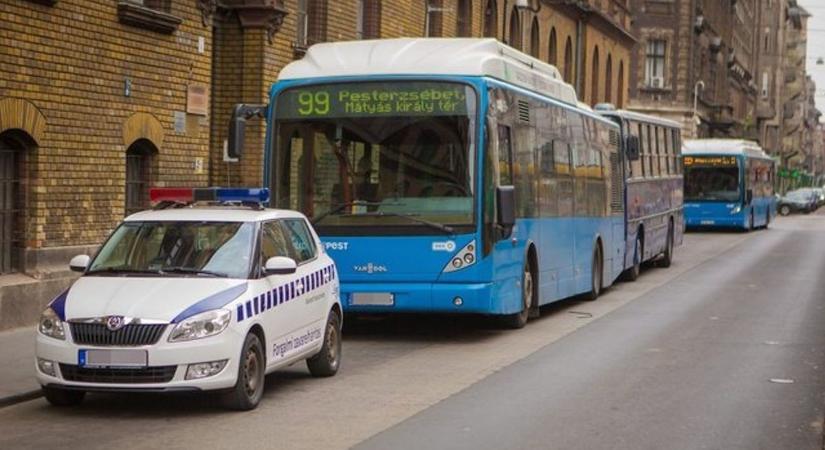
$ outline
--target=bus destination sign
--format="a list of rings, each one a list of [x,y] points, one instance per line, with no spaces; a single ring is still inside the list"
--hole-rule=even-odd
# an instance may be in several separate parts
[[[285,90],[278,98],[275,114],[278,119],[296,119],[336,117],[413,116],[444,116],[467,115],[469,87],[454,83],[412,82],[382,82],[380,83],[345,83],[302,87]],[[469,101],[475,101],[471,96]]]
[[[684,156],[684,166],[688,167],[693,166],[729,167],[733,166],[737,166],[737,160],[735,156]]]

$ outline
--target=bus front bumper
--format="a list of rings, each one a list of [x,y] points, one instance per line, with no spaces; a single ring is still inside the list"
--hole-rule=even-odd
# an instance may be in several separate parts
[[[722,216],[711,216],[691,217],[686,215],[685,220],[686,226],[689,228],[712,227],[720,227],[743,228],[747,227],[747,218],[743,215],[738,214],[736,215],[730,215],[726,217]]]
[[[341,281],[341,301],[346,313],[447,313],[470,314],[506,314],[512,312],[505,310],[503,305],[493,301],[493,283],[349,283]]]

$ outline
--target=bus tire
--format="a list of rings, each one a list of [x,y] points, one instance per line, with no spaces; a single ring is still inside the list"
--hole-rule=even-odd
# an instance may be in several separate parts
[[[766,219],[764,227],[766,230],[769,228],[771,219],[771,212],[769,208],[766,214]]]
[[[225,408],[240,411],[251,410],[257,407],[263,395],[265,378],[265,363],[263,349],[260,338],[251,331],[246,337],[241,350],[236,385],[221,395],[221,402]]]
[[[674,238],[673,221],[671,220],[669,224],[667,237],[666,238],[666,246],[661,258],[659,262],[660,267],[667,268],[671,266],[673,260],[674,246]]]
[[[593,256],[591,266],[591,290],[585,294],[585,300],[592,301],[596,300],[601,293],[603,285],[603,259],[600,245],[597,243],[593,251]]]
[[[636,281],[639,277],[641,272],[641,268],[643,255],[643,244],[642,239],[638,231],[637,234],[634,245],[634,264],[629,268],[625,271],[624,276],[625,280],[632,282]]]
[[[333,309],[329,314],[323,339],[324,339],[322,347],[318,354],[306,360],[308,369],[312,376],[317,377],[329,377],[335,375],[340,367],[341,355],[341,322],[337,313]]]
[[[522,308],[520,312],[503,316],[501,320],[502,326],[508,329],[522,329],[527,323],[535,294],[535,279],[532,268],[529,261],[525,261],[522,277],[522,291],[521,296],[522,302]]]

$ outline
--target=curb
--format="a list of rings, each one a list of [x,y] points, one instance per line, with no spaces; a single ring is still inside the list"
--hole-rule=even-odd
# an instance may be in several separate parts
[[[32,400],[42,397],[42,389],[37,389],[35,390],[27,391],[22,393],[0,398],[0,408],[2,408]]]

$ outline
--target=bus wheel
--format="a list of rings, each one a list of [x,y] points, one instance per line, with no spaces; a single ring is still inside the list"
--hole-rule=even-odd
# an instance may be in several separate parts
[[[771,217],[771,213],[769,208],[766,214],[766,219],[764,227],[764,229],[768,229],[770,225]]]
[[[528,321],[530,309],[535,295],[535,288],[533,272],[528,260],[524,266],[522,278],[522,310],[518,313],[507,315],[502,317],[502,324],[505,328],[512,329],[519,329],[524,327]]]
[[[591,290],[585,295],[585,299],[591,301],[596,300],[599,296],[601,292],[603,284],[603,263],[600,246],[596,245],[593,252],[593,257],[591,267]]]
[[[634,262],[633,266],[627,269],[624,274],[624,278],[628,281],[636,281],[639,277],[641,272],[642,256],[643,249],[642,244],[641,238],[637,232],[637,235],[634,246]]]
[[[669,225],[666,243],[666,247],[662,257],[659,262],[659,265],[664,268],[667,268],[671,266],[673,258],[674,246],[674,236],[672,220]]]

